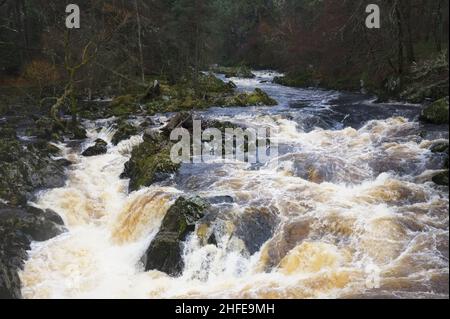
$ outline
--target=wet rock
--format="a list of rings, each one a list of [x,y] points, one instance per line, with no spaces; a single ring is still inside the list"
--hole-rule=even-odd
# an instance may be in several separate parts
[[[216,236],[213,228],[208,222],[200,224],[197,227],[196,234],[198,238],[200,241],[201,245],[205,246],[206,245],[212,245],[217,246],[218,244]]]
[[[143,259],[146,271],[152,270],[156,270],[164,272],[171,276],[177,276],[182,273],[184,266],[182,255],[183,250],[182,243],[187,237],[191,233],[195,230],[195,224],[204,216],[204,212],[208,205],[205,201],[198,197],[187,199],[180,197],[168,211],[163,221],[159,231],[147,250]]]
[[[284,86],[297,87],[308,87],[317,86],[317,82],[312,72],[308,70],[301,70],[303,71],[292,72],[280,77],[278,76],[273,78],[273,83],[279,84]]]
[[[243,241],[248,251],[252,255],[259,251],[263,244],[273,236],[275,230],[279,223],[278,212],[273,208],[260,207],[256,208],[250,208],[246,209],[241,218],[237,222],[235,236]]]
[[[136,113],[140,110],[137,103],[138,97],[134,95],[128,94],[130,95],[127,95],[115,97],[111,103],[110,107],[108,110],[108,116],[125,117]]]
[[[442,172],[434,176],[433,179],[432,179],[435,184],[442,186],[449,186],[449,170]]]
[[[449,143],[447,142],[440,142],[433,144],[430,148],[431,152],[436,153],[449,153]]]
[[[293,249],[298,245],[308,238],[310,234],[312,221],[308,219],[304,218],[285,224],[275,237],[268,243],[263,252],[263,257],[266,262],[265,266],[267,270],[269,270],[277,266],[286,255]]]
[[[223,74],[228,78],[234,77],[245,78],[255,78],[255,76],[251,71],[250,69],[244,66],[234,67],[224,67],[216,66],[211,68],[211,71],[219,74]]]
[[[254,92],[248,93],[241,93],[237,95],[225,98],[224,100],[218,102],[218,105],[223,106],[237,106],[241,107],[256,106],[274,106],[278,104],[278,102],[270,97],[267,93],[257,87]]]
[[[118,127],[116,132],[113,137],[111,141],[113,145],[117,145],[120,141],[126,140],[132,137],[133,136],[138,134],[138,130],[136,127],[129,123],[120,123]]]
[[[69,139],[80,140],[85,139],[87,136],[86,130],[81,126],[79,124],[75,124],[70,121],[55,121],[54,119],[46,117],[39,117],[35,122],[34,127],[30,128],[28,134],[32,136],[35,136],[41,139],[50,140],[61,140],[65,137]]]
[[[178,128],[182,128],[191,129],[193,126],[193,118],[191,113],[187,112],[180,112],[173,116],[162,130],[163,134],[166,136],[170,136],[171,132],[175,129]]]
[[[143,142],[132,151],[131,159],[126,163],[124,171],[121,175],[121,178],[126,178],[130,179],[129,188],[130,192],[135,191],[143,187],[147,187],[155,183],[160,182],[168,178],[177,171],[180,165],[172,162],[170,155],[172,145],[167,138],[153,130],[152,130],[145,133]]]
[[[144,141],[151,142],[162,142],[162,136],[158,129],[147,129],[144,131],[144,135],[143,137]]]
[[[231,81],[227,83],[221,80],[212,74],[205,74],[207,75],[200,76],[198,80],[200,84],[198,84],[201,88],[202,91],[207,95],[215,96],[213,95],[216,93],[232,93],[236,87],[236,85]]]
[[[292,108],[297,109],[301,109],[309,107],[312,105],[311,101],[294,101],[289,103],[289,107]]]
[[[18,273],[23,267],[24,262],[27,258],[27,252],[30,248],[31,241],[44,241],[54,237],[60,234],[64,231],[62,219],[55,213],[51,211],[43,211],[39,209],[31,207],[23,208],[16,208],[2,204],[0,204],[0,242],[0,299],[16,299],[21,298],[21,285]]]
[[[423,121],[434,124],[449,124],[449,101],[448,96],[435,102],[427,107],[422,111],[421,118]]]
[[[0,180],[0,198],[8,202],[13,205],[25,205],[27,201],[32,199],[34,192],[39,189],[55,188],[64,186],[66,178],[65,173],[65,169],[66,163],[52,159],[52,152],[49,153],[32,144],[25,145],[15,139],[0,139],[0,176],[3,176]]]
[[[215,204],[225,204],[234,203],[234,201],[233,197],[229,196],[216,196],[212,197],[205,198],[209,203],[214,205]]]
[[[82,155],[82,156],[89,157],[101,155],[107,153],[107,144],[104,140],[98,139],[97,139],[94,146],[90,147],[83,152]]]
[[[140,124],[139,128],[144,129],[157,125],[153,119],[148,117],[149,118],[147,118]]]

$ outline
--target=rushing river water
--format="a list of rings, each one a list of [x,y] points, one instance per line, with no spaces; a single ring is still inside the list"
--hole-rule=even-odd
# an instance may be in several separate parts
[[[89,139],[80,149],[61,144],[65,157],[75,163],[69,171],[69,181],[65,187],[41,193],[36,206],[55,210],[63,217],[69,231],[47,242],[34,244],[21,276],[25,298],[275,298],[448,297],[449,262],[448,257],[448,188],[436,186],[430,179],[445,159],[430,153],[429,147],[440,139],[448,140],[448,127],[423,127],[416,121],[421,108],[415,105],[373,104],[368,97],[356,94],[289,88],[270,83],[274,73],[258,71],[256,79],[233,79],[240,90],[252,90],[259,86],[280,103],[277,107],[214,108],[200,115],[253,127],[270,127],[279,146],[279,158],[261,167],[238,163],[183,164],[178,174],[167,182],[127,194],[127,181],[119,178],[132,148],[143,140],[138,136],[110,147],[107,154],[87,159],[79,154],[98,137],[110,142],[113,132],[107,120],[90,123]],[[213,205],[208,214],[185,244],[184,253],[185,269],[181,278],[173,278],[156,271],[144,272],[140,259],[157,231],[168,208],[181,195],[225,198]],[[218,246],[204,244],[205,234],[214,232]],[[423,130],[428,132],[424,138],[420,137]]]

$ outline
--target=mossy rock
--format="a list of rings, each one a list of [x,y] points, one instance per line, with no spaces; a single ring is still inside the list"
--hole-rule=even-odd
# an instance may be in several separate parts
[[[139,132],[138,128],[131,124],[124,122],[126,123],[120,123],[111,141],[113,145],[117,145],[120,141],[126,140],[138,134]]]
[[[150,245],[143,257],[144,266],[146,271],[153,270],[163,271],[171,276],[177,276],[182,273],[184,266],[182,255],[183,251],[181,244],[186,240],[187,236],[195,230],[195,226],[198,221],[204,217],[205,210],[209,207],[208,203],[199,197],[189,198],[179,197],[167,212],[159,231]]]
[[[434,153],[449,153],[449,143],[448,141],[446,142],[441,142],[433,144],[430,148],[431,152]]]
[[[0,138],[3,139],[15,139],[16,137],[16,129],[15,129],[11,127],[0,127]]]
[[[432,179],[435,184],[442,186],[449,186],[449,170],[442,172],[434,176],[433,179]]]
[[[255,106],[274,106],[278,104],[278,102],[270,97],[267,93],[257,87],[254,92],[248,93],[241,93],[235,96],[228,97],[218,102],[219,106],[238,106],[242,107]]]
[[[144,138],[144,142],[134,149],[130,160],[125,165],[125,169],[121,176],[123,178],[130,178],[129,190],[130,192],[138,190],[143,187],[147,187],[153,184],[164,180],[179,169],[180,165],[172,162],[170,155],[172,145],[164,138],[160,135],[156,134],[151,138]]]
[[[129,94],[130,95],[126,95],[115,97],[111,103],[108,113],[113,116],[120,117],[128,116],[136,113],[139,111],[139,107],[137,104],[139,99],[137,96]]]
[[[253,74],[249,68],[244,66],[232,67],[225,67],[217,66],[217,67],[210,68],[212,72],[220,74],[224,74],[227,78],[235,77],[244,78],[255,78],[255,74]]]
[[[314,77],[312,73],[308,71],[301,71],[297,72],[288,73],[284,76],[280,77],[274,77],[273,82],[284,86],[295,87],[307,87],[316,86],[317,82],[314,79]]]
[[[25,145],[16,139],[0,139],[0,176],[3,176],[0,180],[0,198],[14,205],[24,205],[32,198],[35,191],[42,189],[61,187],[65,185],[65,170],[66,164],[56,160],[52,159],[51,155],[55,150],[44,149],[39,145],[35,145],[31,144]]]
[[[212,74],[201,75],[199,81],[199,85],[202,91],[203,91],[207,94],[216,93],[232,93],[236,87],[233,82],[230,82],[226,83],[218,78]]]
[[[101,139],[97,139],[95,142],[95,145],[92,146],[85,150],[82,154],[82,156],[89,157],[95,156],[102,155],[107,153],[107,142]]]
[[[31,136],[35,136],[41,139],[57,141],[61,141],[65,137],[70,139],[79,140],[85,139],[87,135],[86,129],[77,123],[72,123],[72,121],[58,121],[48,117],[40,117],[35,121],[35,125],[28,130],[27,129],[27,134]]]
[[[422,111],[421,118],[423,121],[434,124],[449,124],[449,101],[448,96],[435,102],[428,106]]]

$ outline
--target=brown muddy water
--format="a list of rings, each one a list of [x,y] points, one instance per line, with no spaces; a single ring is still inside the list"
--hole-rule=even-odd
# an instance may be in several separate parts
[[[398,298],[449,298],[448,226],[449,206],[448,188],[435,185],[431,180],[445,160],[431,153],[430,146],[439,141],[448,141],[448,127],[423,127],[417,120],[420,106],[399,104],[373,104],[368,97],[349,93],[288,88],[262,81],[271,79],[275,74],[270,72],[257,72],[257,79],[233,79],[241,90],[264,89],[281,104],[276,107],[210,109],[200,115],[254,127],[271,127],[279,147],[279,157],[263,166],[213,161],[201,164],[183,164],[179,173],[163,183],[128,194],[126,181],[119,178],[133,146],[143,141],[139,135],[110,148],[107,154],[90,158],[81,157],[80,150],[61,145],[65,157],[76,163],[69,170],[69,180],[65,187],[41,192],[36,206],[50,208],[62,215],[69,231],[47,242],[34,244],[21,276],[24,298],[362,298],[375,297]],[[172,278],[157,271],[144,272],[140,259],[157,231],[170,205],[181,195],[225,198],[216,202],[184,245],[185,270],[180,278]],[[89,124],[89,139],[83,147],[100,137],[110,142],[114,132],[107,120]],[[218,245],[205,245],[205,237],[213,232]],[[419,132],[428,131],[424,138]]]

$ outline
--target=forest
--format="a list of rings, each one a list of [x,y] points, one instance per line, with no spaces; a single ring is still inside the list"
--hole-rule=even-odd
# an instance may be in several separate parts
[[[1,20],[0,46],[2,85],[39,87],[39,98],[50,95],[48,90],[61,91],[66,83],[74,82],[75,96],[108,94],[107,90],[121,89],[130,85],[146,85],[149,77],[163,77],[176,81],[185,76],[189,77],[213,64],[277,69],[289,72],[298,85],[317,84],[331,88],[360,89],[361,79],[369,89],[393,95],[400,94],[408,85],[411,66],[448,52],[448,1],[415,0],[373,1],[381,7],[382,29],[368,29],[365,25],[367,1],[269,0],[247,0],[239,1],[225,0],[97,1],[78,1],[82,16],[81,29],[67,30],[64,23],[66,1],[6,0],[0,3]]]
[[[445,299],[449,297],[448,225],[449,105],[448,91],[449,1],[441,0],[0,0],[0,299],[93,299],[100,298],[203,299],[424,298]],[[188,155],[176,163],[171,154],[176,145],[171,134],[179,128],[186,132]],[[80,10],[80,28],[67,28],[68,4],[76,4]],[[219,136],[216,150],[211,140],[191,141],[189,134],[214,130]],[[368,6],[379,9],[380,28],[367,27]],[[252,129],[268,133],[259,140],[243,136],[241,142],[228,132],[247,132]],[[257,148],[274,155],[265,162],[249,153]],[[203,158],[196,157],[196,149],[210,155]],[[227,159],[221,146],[230,146]]]

